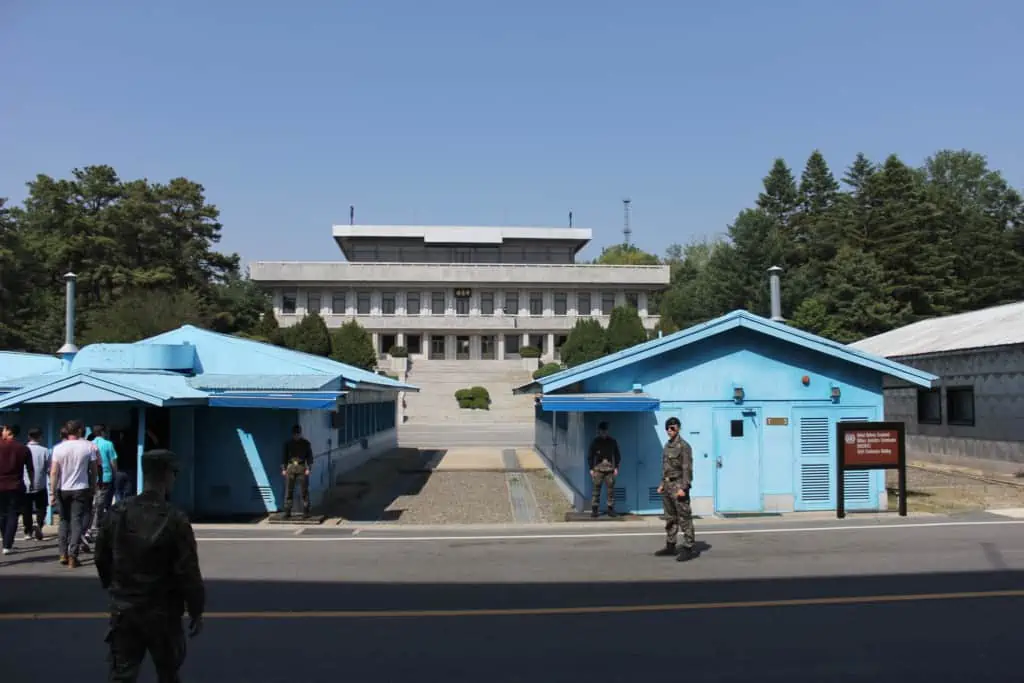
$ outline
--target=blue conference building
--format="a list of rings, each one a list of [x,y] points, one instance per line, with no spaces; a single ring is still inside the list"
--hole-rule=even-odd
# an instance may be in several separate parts
[[[132,344],[93,344],[78,350],[71,342],[56,356],[0,351],[0,422],[18,424],[23,435],[32,427],[41,427],[49,446],[57,442],[60,426],[71,418],[106,425],[118,441],[119,459],[136,458],[152,446],[170,447],[180,458],[181,469],[173,496],[174,502],[199,518],[265,514],[282,509],[285,484],[280,472],[284,445],[296,423],[311,442],[315,458],[310,484],[311,502],[318,504],[340,474],[397,446],[397,402],[402,391],[416,391],[415,387],[346,364],[252,340],[215,333],[188,325]]]
[[[624,455],[616,488],[616,509],[643,514],[661,513],[659,483],[665,420],[673,416],[681,420],[683,437],[692,445],[694,456],[693,510],[699,516],[834,510],[836,506],[835,424],[840,421],[883,421],[883,376],[911,386],[930,387],[937,377],[744,311],[736,312],[534,381],[516,389],[516,393],[537,393],[535,444],[578,511],[589,507],[591,485],[585,457],[598,423],[606,420]],[[888,501],[884,471],[858,471],[844,477],[847,510],[886,510]]]

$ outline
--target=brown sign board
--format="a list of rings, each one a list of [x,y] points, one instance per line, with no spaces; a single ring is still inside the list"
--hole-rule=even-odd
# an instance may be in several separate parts
[[[836,475],[837,495],[836,502],[837,516],[841,518],[845,517],[845,472],[862,470],[889,469],[898,469],[899,481],[899,516],[906,516],[906,465],[905,424],[901,422],[846,422],[838,421],[836,425]]]
[[[853,466],[898,467],[900,458],[900,444],[899,431],[892,429],[863,429],[845,431],[842,445],[844,462],[847,468]]]
[[[787,426],[789,423],[789,419],[786,417],[769,417],[765,419],[768,426]]]

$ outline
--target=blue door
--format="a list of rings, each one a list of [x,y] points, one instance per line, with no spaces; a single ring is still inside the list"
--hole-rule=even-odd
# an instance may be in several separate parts
[[[715,409],[713,420],[713,433],[715,456],[715,511],[725,513],[749,513],[763,511],[761,488],[761,431],[760,410],[756,408]]]

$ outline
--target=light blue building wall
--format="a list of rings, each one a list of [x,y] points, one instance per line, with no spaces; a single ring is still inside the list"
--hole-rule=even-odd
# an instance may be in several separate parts
[[[0,422],[19,424],[23,434],[36,425],[42,428],[47,442],[55,445],[61,425],[76,418],[90,425],[100,423],[129,438],[119,451],[119,459],[135,457],[153,446],[172,448],[182,465],[172,500],[199,518],[265,514],[283,509],[285,481],[281,471],[283,453],[293,425],[301,425],[315,455],[310,484],[312,504],[319,504],[343,473],[397,445],[397,399],[400,392],[416,388],[352,366],[258,342],[186,326],[135,344],[94,344],[62,359],[28,354],[0,353]]]
[[[606,421],[624,456],[616,484],[617,508],[650,515],[662,512],[658,493],[665,420],[673,416],[682,421],[682,436],[692,445],[694,457],[693,507],[696,515],[764,513],[836,509],[835,425],[839,421],[875,421],[883,419],[882,377],[889,373],[926,387],[934,378],[924,373],[862,353],[745,312],[736,313],[551,376],[518,390],[538,392],[536,447],[546,457],[577,510],[589,507],[591,485],[585,457],[599,422]],[[884,510],[888,506],[884,471],[847,473],[845,500],[849,510]]]

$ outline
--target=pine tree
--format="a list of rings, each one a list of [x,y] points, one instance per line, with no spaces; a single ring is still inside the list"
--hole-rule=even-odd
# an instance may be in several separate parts
[[[787,226],[790,217],[798,206],[799,196],[793,173],[782,158],[776,158],[768,175],[764,177],[763,182],[764,190],[758,195],[757,206],[783,226]]]
[[[364,329],[354,318],[342,325],[331,337],[332,348],[330,357],[334,360],[367,370],[373,370],[377,363],[377,355],[374,348],[371,334]]]
[[[561,359],[567,367],[572,367],[595,360],[605,355],[607,351],[607,343],[605,330],[597,320],[588,317],[578,319],[560,350]]]
[[[289,347],[302,352],[327,357],[332,354],[332,343],[329,331],[323,318],[316,312],[311,312],[304,316],[297,324],[292,327],[288,336]]]
[[[647,341],[648,337],[638,313],[634,308],[627,306],[613,308],[606,333],[607,345],[607,353],[614,353]]]

